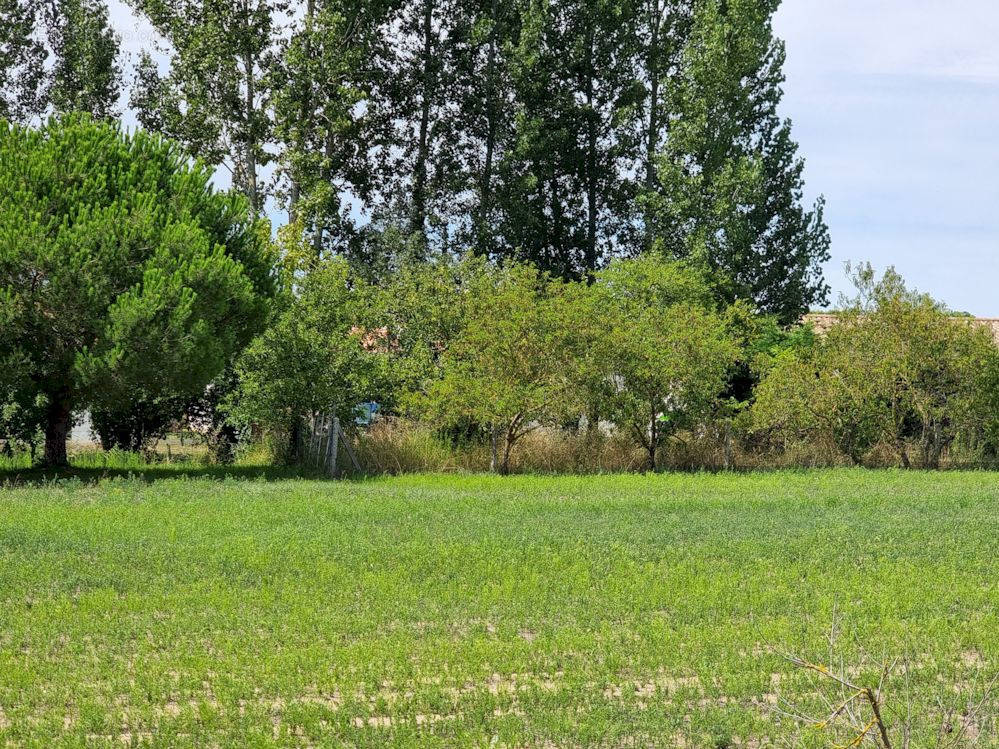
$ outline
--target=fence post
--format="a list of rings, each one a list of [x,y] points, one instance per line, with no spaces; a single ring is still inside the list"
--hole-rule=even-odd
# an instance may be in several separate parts
[[[335,478],[337,475],[337,463],[339,443],[339,435],[340,429],[338,417],[334,416],[329,423],[328,438],[326,454],[326,468],[328,475]]]
[[[360,473],[361,469],[359,462],[350,444],[350,441],[341,426],[339,430],[340,438],[342,441],[343,446],[350,460],[355,472]]]

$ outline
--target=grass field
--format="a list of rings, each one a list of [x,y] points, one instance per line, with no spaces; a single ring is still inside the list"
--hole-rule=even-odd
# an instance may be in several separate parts
[[[825,682],[783,660],[775,646],[818,661],[838,660],[855,681],[878,683],[878,659],[903,657],[886,689],[886,719],[897,732],[908,713],[915,747],[932,746],[949,710],[950,737],[975,746],[996,746],[998,699],[986,686],[999,667],[999,474],[832,471],[754,475],[695,475],[568,478],[416,477],[337,483],[278,478],[163,478],[158,475],[0,487],[0,746],[514,746],[829,746],[834,734],[798,725],[773,709],[792,704],[821,711]]]

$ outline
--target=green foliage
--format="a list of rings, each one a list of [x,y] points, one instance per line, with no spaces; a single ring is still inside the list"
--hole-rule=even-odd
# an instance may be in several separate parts
[[[331,250],[358,249],[358,229],[349,209],[350,199],[372,195],[378,173],[377,162],[357,143],[378,141],[384,123],[373,97],[380,78],[373,63],[384,54],[384,40],[380,31],[391,4],[376,0],[345,2],[338,0],[308,0],[301,18],[292,26],[291,37],[274,60],[265,84],[273,90],[274,136],[283,144],[280,169],[286,181],[281,195],[293,221],[302,223],[316,257]]]
[[[272,127],[269,111],[270,89],[266,84],[277,39],[276,15],[288,7],[284,1],[261,0],[237,3],[203,0],[183,3],[177,0],[130,0],[130,5],[145,16],[168,44],[161,49],[170,59],[169,72],[161,76],[153,56],[144,51],[138,66],[131,102],[143,127],[179,141],[188,152],[215,166],[226,165],[235,185],[246,195],[254,212],[263,210],[264,194],[259,172],[271,159],[266,147]]]
[[[381,287],[379,310],[391,344],[391,374],[394,392],[403,408],[413,405],[411,396],[422,391],[427,382],[440,377],[441,357],[462,330],[464,323],[462,289],[466,287],[470,276],[483,270],[477,262],[453,263],[443,259],[433,263],[406,264]]]
[[[699,258],[720,271],[732,282],[727,298],[750,298],[762,312],[776,315],[782,325],[793,324],[809,307],[825,301],[829,290],[822,280],[822,264],[829,259],[829,234],[823,218],[823,199],[808,211],[802,205],[804,163],[791,136],[790,122],[779,118],[777,108],[782,97],[784,45],[773,36],[771,21],[778,0],[700,0],[696,8],[679,69],[671,90],[671,128],[661,154],[659,175],[661,189],[643,198],[651,209],[659,245],[669,256]]]
[[[883,443],[895,450],[902,465],[908,468],[914,461],[910,451],[916,446],[919,465],[938,468],[943,452],[959,439],[975,440],[992,416],[982,392],[987,390],[986,380],[995,370],[996,348],[989,332],[952,315],[928,296],[909,291],[893,269],[877,281],[870,266],[863,266],[855,275],[858,297],[839,314],[839,321],[810,349],[786,350],[767,363],[767,373],[758,391],[754,413],[757,427],[778,437],[784,443],[805,439],[827,439],[858,464],[875,444]]]
[[[359,404],[373,399],[379,394],[387,366],[386,338],[375,325],[378,319],[374,294],[349,273],[347,263],[340,258],[315,264],[309,273],[300,279],[297,289],[263,334],[251,343],[240,359],[237,368],[240,385],[229,406],[235,420],[247,424],[254,423],[275,431],[283,431],[296,441],[299,420],[308,415],[335,414],[345,423],[352,422]]]
[[[65,432],[72,411],[88,408],[113,412],[122,407],[196,396],[263,324],[274,289],[270,246],[263,227],[249,220],[244,199],[212,190],[209,171],[188,161],[175,144],[141,132],[126,136],[118,127],[77,116],[51,121],[37,131],[9,125],[0,126],[0,191],[6,196],[0,207],[0,292],[5,320],[0,337],[0,357],[20,363],[21,387],[48,399],[46,455],[51,462],[65,462]]]
[[[710,417],[719,405],[727,374],[735,362],[739,351],[723,317],[712,309],[710,288],[705,273],[681,263],[670,263],[652,255],[626,261],[616,261],[597,275],[589,318],[601,321],[597,328],[600,336],[592,343],[599,350],[596,380],[590,374],[590,384],[601,394],[602,412],[621,428],[628,430],[648,454],[647,468],[655,470],[658,450],[665,439]]]
[[[119,36],[111,28],[106,0],[54,0],[49,3],[27,2],[23,0],[0,0],[0,118],[24,125],[49,113],[63,114],[76,111],[86,112],[96,118],[116,117],[119,111],[118,104],[123,84]]]
[[[479,259],[466,259],[457,304],[462,326],[440,356],[440,377],[432,378],[426,385],[422,408],[432,418],[453,424],[464,418],[492,427],[495,452],[499,452],[498,440],[503,439],[502,456],[494,454],[494,468],[504,473],[508,471],[511,450],[515,442],[541,424],[556,422],[571,413],[577,401],[574,385],[574,352],[571,345],[568,286],[526,264],[510,263],[495,267]]]
[[[39,19],[38,5],[31,0],[0,0],[0,101],[0,119],[21,123],[25,123],[44,112],[46,107],[43,86],[45,78],[44,64],[47,54],[44,45],[36,33]]]
[[[48,40],[53,52],[56,64],[50,74],[47,95],[55,113],[65,113],[77,111],[89,113],[95,118],[114,118],[120,111],[118,104],[123,84],[123,73],[120,61],[120,38],[110,26],[108,7],[105,0],[58,0],[47,9]]]

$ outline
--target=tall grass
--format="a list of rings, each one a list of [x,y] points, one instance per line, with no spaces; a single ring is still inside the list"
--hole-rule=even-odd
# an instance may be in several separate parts
[[[469,440],[456,443],[444,437],[429,423],[384,417],[355,435],[353,442],[363,475],[396,475],[418,473],[478,473],[490,470],[490,447],[484,440]],[[851,460],[830,443],[805,440],[778,445],[756,441],[744,434],[726,440],[721,430],[710,426],[673,436],[660,450],[657,471],[765,470],[850,467]],[[541,427],[516,442],[511,457],[511,472],[521,474],[608,474],[646,471],[646,454],[628,433],[607,430],[579,431]],[[163,441],[154,450],[138,453],[70,445],[71,466],[85,470],[130,471],[217,467],[204,445],[178,445]],[[269,467],[295,471],[288,461],[285,435],[263,435],[257,441],[241,446],[233,466],[242,468]],[[941,468],[995,468],[995,460],[970,450],[956,447],[944,455]],[[876,445],[864,456],[863,465],[868,468],[898,468],[898,454],[893,445]],[[0,472],[11,473],[33,468],[28,453],[0,454]],[[354,473],[344,452],[339,466],[349,475]]]

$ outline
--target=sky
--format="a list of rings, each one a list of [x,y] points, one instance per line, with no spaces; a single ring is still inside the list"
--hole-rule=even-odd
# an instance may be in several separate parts
[[[775,32],[785,40],[787,51],[784,115],[790,118],[806,164],[805,176],[808,195],[825,194],[832,241],[832,260],[827,266],[827,278],[835,293],[851,290],[843,271],[844,261],[870,261],[878,270],[892,264],[911,285],[947,303],[951,308],[983,316],[999,317],[999,49],[999,4],[994,0],[785,0],[774,21]]]
[[[785,97],[781,111],[793,121],[793,132],[805,161],[806,196],[811,200],[821,193],[827,198],[826,218],[832,237],[832,258],[825,268],[833,305],[851,289],[843,264],[870,261],[879,271],[892,264],[912,286],[947,303],[952,309],[999,318],[999,44],[999,4],[994,0],[785,0],[774,20],[775,31],[787,44]],[[112,19],[134,64],[140,50],[151,48],[153,36],[147,26],[137,23],[121,0],[111,0]]]

